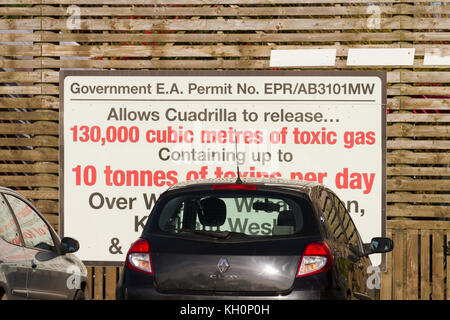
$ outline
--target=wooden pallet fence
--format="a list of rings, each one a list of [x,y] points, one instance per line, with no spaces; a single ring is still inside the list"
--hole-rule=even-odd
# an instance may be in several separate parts
[[[121,267],[107,266],[92,266],[87,268],[88,270],[89,287],[89,291],[87,297],[92,300],[115,300],[115,296],[116,284],[119,279],[122,269]]]
[[[395,245],[393,252],[388,255],[388,272],[382,274],[381,299],[422,300],[440,300],[449,299],[450,287],[449,279],[450,273],[449,265],[450,259],[448,252],[450,236],[450,221],[439,221],[431,223],[425,221],[420,228],[416,221],[406,220],[391,220],[390,225],[392,227],[389,231],[394,241]]]
[[[336,66],[313,68],[293,68],[297,70],[316,69],[355,70],[346,63],[349,48],[415,48],[415,58],[412,66],[368,66],[357,70],[386,70],[388,83],[387,92],[387,201],[388,233],[395,241],[395,251],[387,255],[388,271],[382,274],[381,299],[449,299],[449,259],[448,252],[450,205],[450,142],[450,69],[448,65],[427,65],[424,58],[432,49],[449,56],[450,24],[450,1],[350,0],[183,0],[170,1],[156,0],[0,0],[0,184],[17,190],[34,202],[58,231],[59,176],[59,71],[64,68],[107,70],[168,70],[270,70],[270,52],[275,49],[337,49]],[[117,267],[97,266],[88,268],[91,282],[89,297],[93,299],[113,299],[118,273]],[[79,27],[69,23],[71,5],[78,6],[80,15]]]

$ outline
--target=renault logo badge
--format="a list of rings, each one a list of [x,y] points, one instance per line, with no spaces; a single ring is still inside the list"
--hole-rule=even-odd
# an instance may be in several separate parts
[[[221,258],[218,263],[217,265],[218,269],[221,273],[224,273],[228,270],[230,266],[228,260],[225,258]]]

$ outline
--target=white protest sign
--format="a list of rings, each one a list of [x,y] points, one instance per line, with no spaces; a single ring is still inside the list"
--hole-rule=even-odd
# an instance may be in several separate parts
[[[81,244],[78,254],[83,261],[101,263],[122,263],[129,246],[141,233],[147,217],[159,194],[177,182],[209,178],[232,178],[236,176],[236,162],[239,166],[242,180],[248,177],[264,177],[316,181],[330,187],[344,201],[365,243],[384,233],[385,203],[385,73],[379,72],[276,71],[268,72],[167,71],[151,72],[117,71],[63,71],[61,75],[62,90],[61,149],[62,170],[61,179],[61,228],[64,235],[76,238]],[[373,264],[379,264],[381,257],[374,257]]]

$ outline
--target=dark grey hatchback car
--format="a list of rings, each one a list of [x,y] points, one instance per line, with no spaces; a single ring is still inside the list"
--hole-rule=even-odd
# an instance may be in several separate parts
[[[142,235],[129,249],[116,292],[117,299],[354,299],[372,299],[374,292],[367,289],[367,268],[371,265],[368,254],[392,251],[393,243],[389,238],[374,238],[370,244],[363,244],[356,228],[344,205],[333,192],[320,184],[277,180],[232,181],[210,180],[177,184],[161,194],[148,219]]]
[[[32,204],[18,193],[8,188],[0,187],[0,300],[33,299],[74,299],[81,300],[86,298],[87,276],[87,271],[84,265],[73,253],[78,250],[79,244],[75,239],[67,238],[60,240],[51,226]]]

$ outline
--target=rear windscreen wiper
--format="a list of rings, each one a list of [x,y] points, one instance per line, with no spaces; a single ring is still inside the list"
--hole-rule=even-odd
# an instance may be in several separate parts
[[[209,236],[211,237],[224,239],[228,238],[231,233],[227,231],[213,231],[199,230],[185,229],[181,229],[180,231],[193,233],[195,234]]]

